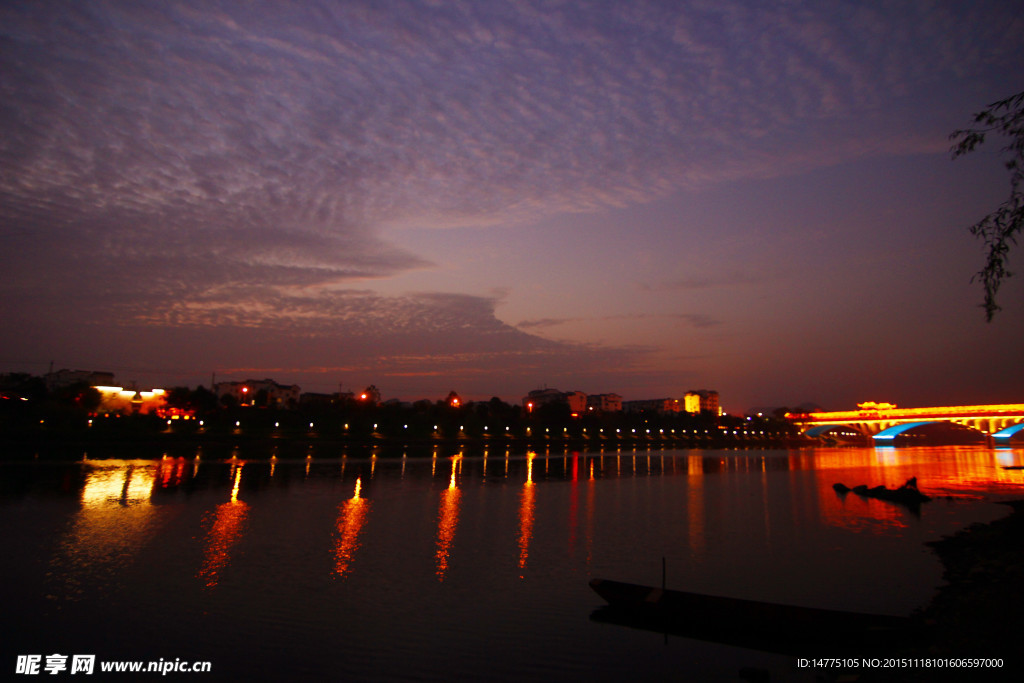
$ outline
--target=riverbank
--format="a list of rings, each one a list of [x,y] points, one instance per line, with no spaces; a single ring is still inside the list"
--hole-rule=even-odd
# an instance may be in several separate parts
[[[920,645],[894,653],[893,658],[942,660],[975,658],[1002,660],[1002,668],[938,668],[919,666],[894,670],[861,670],[860,675],[845,680],[890,681],[974,680],[981,681],[1019,680],[1024,668],[1024,655],[1020,651],[1021,621],[1024,608],[1024,500],[1005,503],[1012,508],[1009,515],[989,523],[972,525],[954,535],[929,544],[940,558],[944,568],[944,584],[929,604],[914,617],[922,627],[924,636]]]
[[[165,455],[173,457],[191,457],[200,451],[210,455],[219,454],[229,458],[231,449],[243,449],[268,457],[273,454],[283,457],[333,457],[341,453],[359,457],[379,456],[384,457],[429,457],[439,451],[443,454],[481,454],[488,451],[507,450],[515,453],[561,451],[568,450],[593,453],[609,450],[634,449],[654,450],[673,449],[731,450],[794,449],[809,446],[809,441],[800,438],[706,437],[620,435],[616,436],[567,436],[555,435],[409,438],[377,435],[349,437],[308,432],[297,434],[263,430],[191,431],[166,431],[154,433],[83,431],[71,433],[23,434],[0,434],[0,460],[43,459],[80,459],[83,452],[103,452],[115,457],[158,459]]]

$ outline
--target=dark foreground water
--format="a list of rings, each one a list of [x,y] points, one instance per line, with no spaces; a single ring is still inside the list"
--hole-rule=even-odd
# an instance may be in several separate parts
[[[957,447],[901,450],[833,449],[790,451],[638,451],[439,454],[427,458],[324,456],[305,459],[196,456],[147,460],[30,461],[0,464],[0,521],[5,547],[0,556],[4,674],[14,674],[18,655],[95,654],[98,660],[211,661],[212,673],[170,673],[166,680],[661,680],[738,681],[744,668],[766,670],[774,680],[813,680],[813,672],[798,670],[793,657],[600,623],[590,617],[603,603],[586,585],[593,576],[659,584],[665,557],[669,587],[767,601],[904,615],[927,603],[941,581],[941,565],[923,543],[1007,512],[993,501],[1024,497],[1024,470],[1024,451]],[[936,499],[917,511],[833,492],[832,483],[898,486],[911,476]],[[80,679],[65,671],[46,680]]]

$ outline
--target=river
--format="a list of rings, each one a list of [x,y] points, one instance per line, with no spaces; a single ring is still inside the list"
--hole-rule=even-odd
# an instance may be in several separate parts
[[[793,657],[627,628],[590,618],[603,602],[586,585],[592,576],[658,585],[664,559],[669,587],[748,599],[889,614],[908,614],[927,603],[941,581],[941,565],[925,544],[975,522],[987,522],[1008,512],[997,501],[1021,498],[1024,485],[1024,449],[949,447],[894,449],[854,448],[778,450],[433,451],[423,457],[317,453],[305,458],[202,452],[160,459],[110,459],[93,452],[73,460],[39,459],[0,463],[0,522],[7,550],[1,556],[5,667],[14,667],[18,656],[94,654],[97,661],[210,661],[210,674],[169,673],[169,679],[220,680],[738,680],[741,669],[766,670],[774,680],[800,678]],[[912,476],[933,499],[916,510],[833,491],[833,483],[898,486]]]

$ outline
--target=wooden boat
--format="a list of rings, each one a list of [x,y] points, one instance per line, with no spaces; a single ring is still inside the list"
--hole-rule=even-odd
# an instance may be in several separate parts
[[[707,640],[723,641],[780,653],[804,644],[859,645],[885,643],[893,644],[906,638],[913,630],[913,621],[906,617],[872,614],[771,603],[671,590],[617,581],[595,578],[590,581],[591,588],[609,603],[610,611],[594,614],[594,619]]]

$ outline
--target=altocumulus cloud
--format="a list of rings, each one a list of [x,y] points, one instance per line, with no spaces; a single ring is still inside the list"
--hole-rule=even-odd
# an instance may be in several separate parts
[[[169,327],[267,327],[306,337],[355,333],[450,339],[455,330],[481,347],[535,351],[545,343],[495,320],[493,298],[420,294],[393,298],[372,295],[359,283],[433,265],[379,236],[382,226],[499,226],[554,212],[577,212],[650,200],[678,187],[743,176],[771,175],[895,147],[915,149],[934,144],[911,129],[879,135],[877,123],[894,112],[881,110],[879,88],[916,97],[940,78],[971,69],[983,22],[993,23],[985,55],[1014,54],[1005,26],[1021,19],[994,3],[901,3],[875,7],[809,2],[770,8],[758,2],[628,3],[301,1],[240,2],[113,0],[106,2],[3,3],[0,13],[0,205],[4,306],[28,324],[36,314]],[[820,137],[846,130],[844,141],[825,150]]]

